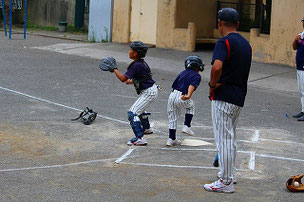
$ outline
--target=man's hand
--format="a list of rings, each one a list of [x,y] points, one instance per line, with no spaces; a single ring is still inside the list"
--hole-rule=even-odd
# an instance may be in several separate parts
[[[301,35],[297,35],[295,39],[295,41],[299,41],[297,40],[301,39]]]

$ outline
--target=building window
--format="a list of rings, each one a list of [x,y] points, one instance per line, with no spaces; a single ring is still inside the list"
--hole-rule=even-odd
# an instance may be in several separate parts
[[[238,29],[240,31],[249,32],[251,28],[256,28],[260,29],[260,33],[269,34],[270,32],[271,13],[271,9],[272,1],[270,0],[257,0],[253,1],[248,0],[244,0],[237,3],[233,2],[224,2],[218,1],[217,4],[217,13],[220,9],[228,7],[234,8],[239,12],[240,16],[240,25]],[[217,24],[216,22],[216,26],[217,28]]]

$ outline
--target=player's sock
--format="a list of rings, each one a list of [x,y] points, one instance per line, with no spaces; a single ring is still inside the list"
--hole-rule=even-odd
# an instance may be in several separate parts
[[[169,129],[169,137],[170,139],[175,140],[176,138],[176,129]]]
[[[193,116],[193,114],[185,114],[185,120],[184,125],[188,125],[186,126],[191,127],[191,123]]]

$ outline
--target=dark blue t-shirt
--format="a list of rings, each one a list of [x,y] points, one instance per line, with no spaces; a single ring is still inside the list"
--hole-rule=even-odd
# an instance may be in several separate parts
[[[175,80],[172,85],[172,88],[175,90],[181,91],[183,94],[187,94],[188,93],[188,89],[190,85],[191,85],[195,87],[195,89],[199,86],[201,79],[201,75],[193,70],[191,69],[187,69],[183,71],[182,71]]]
[[[142,59],[135,61],[130,64],[127,71],[124,75],[129,79],[135,79],[139,80],[148,76],[151,71],[147,63]],[[150,78],[143,81],[140,86],[140,90],[142,90],[146,89],[150,87],[155,83],[152,78]]]
[[[298,42],[296,57],[296,62],[297,70],[301,70],[304,71],[304,66],[303,68],[304,64],[304,39],[299,39]]]
[[[217,41],[213,55],[212,62],[212,66],[215,60],[219,60],[223,62],[222,73],[218,83],[224,84],[215,90],[214,100],[220,100],[237,105],[238,106],[243,107],[245,99],[247,92],[247,84],[251,65],[252,55],[252,50],[250,45],[246,39],[242,37],[239,33],[231,33],[221,38]]]

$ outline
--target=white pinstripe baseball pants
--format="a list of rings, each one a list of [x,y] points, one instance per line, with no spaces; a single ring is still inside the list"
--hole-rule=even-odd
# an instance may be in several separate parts
[[[156,84],[155,84],[149,88],[144,90],[140,93],[139,97],[131,107],[129,110],[130,111],[134,114],[136,114],[135,118],[134,116],[134,121],[140,121],[139,117],[138,116],[143,113],[156,98],[157,98],[158,94],[158,89]]]
[[[186,114],[190,114],[194,115],[195,107],[194,101],[190,99],[188,100],[181,100],[182,92],[175,90],[170,94],[168,101],[167,108],[167,109],[169,124],[169,129],[176,129],[177,127],[177,122],[179,117],[181,113],[181,109],[186,109]]]
[[[302,112],[304,112],[304,71],[300,70],[297,70],[297,78],[298,90],[300,97],[301,102]]]
[[[213,128],[217,150],[219,153],[219,165],[222,179],[225,184],[229,184],[232,180],[234,174],[237,144],[236,137],[236,126],[238,122],[239,115],[242,108],[233,104],[218,100],[213,100],[211,105]]]

